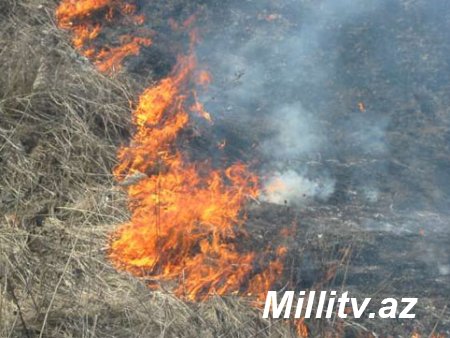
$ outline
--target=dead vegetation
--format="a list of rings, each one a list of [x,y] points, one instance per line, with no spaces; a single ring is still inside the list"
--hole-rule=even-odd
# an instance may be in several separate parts
[[[130,106],[134,85],[122,73],[111,79],[100,74],[85,60],[79,57],[67,43],[67,38],[53,25],[54,2],[29,0],[2,2],[0,41],[1,76],[0,81],[0,216],[0,337],[151,337],[286,336],[287,325],[270,325],[258,318],[260,314],[243,304],[232,300],[218,299],[199,305],[188,305],[166,293],[149,291],[141,281],[116,272],[104,258],[109,232],[127,218],[125,196],[115,187],[111,173],[118,144],[126,142],[129,131]]]

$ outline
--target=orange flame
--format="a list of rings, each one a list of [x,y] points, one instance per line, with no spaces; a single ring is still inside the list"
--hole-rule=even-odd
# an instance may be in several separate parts
[[[111,238],[109,257],[117,269],[127,271],[155,283],[167,283],[177,296],[190,300],[202,300],[211,295],[239,294],[246,295],[262,300],[283,270],[283,262],[287,249],[281,245],[274,251],[270,248],[261,253],[250,250],[244,241],[247,236],[244,226],[246,218],[242,208],[248,198],[255,199],[259,196],[259,179],[245,164],[235,163],[224,169],[216,169],[207,161],[197,162],[190,159],[179,147],[182,131],[192,126],[191,115],[195,113],[211,122],[211,117],[200,101],[193,87],[198,86],[206,89],[212,80],[208,72],[197,69],[197,62],[193,47],[199,40],[193,25],[196,16],[190,16],[181,26],[172,22],[172,26],[188,30],[191,41],[189,54],[180,56],[171,74],[143,92],[133,113],[133,121],[136,131],[129,146],[121,148],[118,153],[119,163],[113,172],[121,185],[127,187],[131,217],[130,221],[120,226]],[[114,46],[99,46],[99,41],[104,31],[104,27],[110,23],[141,25],[145,21],[132,3],[116,0],[62,0],[56,13],[60,28],[71,30],[73,46],[94,62],[100,71],[109,72],[119,69],[126,56],[139,54],[141,47],[151,45],[150,39],[132,34],[122,35]]]
[[[254,251],[240,252],[237,238],[245,234],[243,226],[245,218],[240,211],[247,197],[256,198],[259,194],[257,177],[243,163],[237,163],[223,170],[212,168],[208,162],[195,163],[191,161],[175,147],[180,131],[188,127],[190,120],[188,106],[189,98],[199,105],[195,93],[189,89],[197,65],[194,53],[180,57],[172,74],[144,92],[134,113],[134,119],[137,129],[130,146],[119,150],[119,163],[114,172],[119,181],[138,172],[147,175],[128,188],[132,216],[130,222],[121,226],[115,234],[111,246],[110,257],[117,268],[128,271],[139,276],[151,276],[156,281],[176,281],[175,294],[190,300],[201,300],[213,294],[217,295],[240,293],[263,297],[283,268],[281,260],[285,253],[285,248],[279,248],[276,258],[265,263]],[[255,273],[255,265],[265,266],[261,273]]]
[[[197,84],[206,87],[212,82],[212,78],[210,73],[204,70],[203,70],[199,72],[197,76]]]
[[[439,333],[432,333],[428,335],[427,336],[427,337],[432,338],[446,338],[446,335]],[[411,334],[411,338],[421,338],[423,337],[419,332],[415,331]]]
[[[153,41],[148,37],[140,37],[135,35],[139,32],[134,31],[132,35],[123,35],[113,45],[109,46],[105,45],[100,48],[97,47],[96,42],[104,31],[105,26],[105,22],[110,22],[114,19],[114,24],[120,23],[127,27],[144,24],[145,19],[143,15],[137,14],[136,6],[123,0],[119,1],[111,0],[62,0],[56,11],[56,15],[59,27],[72,32],[72,44],[81,54],[90,59],[93,60],[98,69],[103,72],[113,72],[119,70],[124,59],[130,56],[139,54],[140,49],[144,46],[149,47]]]
[[[296,333],[298,336],[299,337],[308,337],[309,335],[309,330],[307,326],[304,321],[304,318],[293,321]]]
[[[131,55],[138,55],[140,50],[141,46],[150,46],[152,40],[145,38],[133,37],[127,36],[123,36],[121,40],[121,45],[117,47],[103,48],[95,57],[95,63],[99,70],[103,72],[113,71],[121,68],[121,64],[123,60],[127,57]]]

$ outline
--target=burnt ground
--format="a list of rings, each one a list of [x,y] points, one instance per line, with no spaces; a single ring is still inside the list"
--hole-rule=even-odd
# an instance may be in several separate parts
[[[345,289],[363,296],[373,295],[377,299],[388,297],[419,297],[418,318],[414,321],[364,321],[362,325],[378,334],[401,335],[405,327],[423,332],[449,332],[450,266],[450,227],[448,209],[450,198],[450,159],[449,155],[450,115],[449,107],[450,69],[448,55],[450,51],[450,7],[439,1],[380,1],[374,8],[354,10],[358,2],[323,2],[316,4],[306,1],[271,1],[259,3],[231,4],[227,7],[217,4],[207,17],[205,40],[199,47],[199,54],[210,69],[217,84],[205,95],[206,107],[216,113],[215,138],[228,137],[227,158],[255,160],[255,167],[265,175],[275,170],[293,169],[318,182],[325,176],[335,180],[334,191],[325,198],[308,196],[300,201],[288,200],[284,206],[262,204],[251,208],[248,224],[267,242],[279,243],[279,228],[289,226],[294,218],[298,224],[296,237],[286,241],[291,249],[290,274],[297,289],[320,287]],[[289,124],[296,124],[295,118],[283,119],[279,113],[286,103],[291,106],[301,105],[300,120],[306,127],[291,128]],[[279,142],[278,136],[285,131],[299,142]],[[312,140],[301,133],[313,134],[313,145],[306,145]],[[265,149],[272,139],[276,146]]]
[[[448,271],[450,233],[446,232],[430,233],[418,231],[405,232],[401,230],[393,231],[392,227],[399,229],[406,224],[424,224],[431,219],[445,228],[446,222],[437,214],[416,215],[387,215],[373,208],[369,209],[362,205],[354,205],[346,207],[320,206],[309,206],[299,210],[286,206],[263,205],[252,208],[249,212],[250,224],[262,238],[276,238],[290,248],[286,274],[279,288],[286,287],[287,280],[293,281],[287,289],[302,290],[330,290],[347,291],[358,298],[369,297],[373,299],[369,309],[377,312],[379,301],[390,296],[399,300],[403,297],[419,297],[415,320],[349,319],[346,333],[360,335],[367,330],[379,334],[403,335],[405,329],[409,332],[415,330],[425,332],[435,325],[440,328],[436,331],[444,333],[449,331],[448,301],[450,281]],[[295,219],[297,232],[294,237],[280,240],[277,231],[283,227],[290,227]],[[312,321],[312,327],[322,324],[318,321]],[[376,229],[369,229],[371,223],[376,223]],[[385,226],[386,230],[380,229],[380,223]],[[367,224],[367,228],[362,228],[360,224]]]

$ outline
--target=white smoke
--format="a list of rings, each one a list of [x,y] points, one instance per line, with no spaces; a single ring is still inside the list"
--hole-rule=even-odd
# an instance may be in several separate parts
[[[224,80],[213,83],[207,97],[202,98],[206,103],[207,109],[215,114],[214,119],[238,120],[243,125],[263,130],[258,136],[260,141],[258,150],[266,157],[261,172],[276,172],[263,183],[268,188],[277,180],[283,182],[289,188],[279,191],[273,190],[265,196],[266,200],[275,203],[289,202],[299,204],[316,199],[325,200],[334,192],[335,182],[331,172],[312,172],[307,163],[318,160],[330,153],[340,154],[345,147],[368,153],[383,153],[386,149],[384,136],[387,123],[381,118],[368,124],[368,113],[359,118],[350,114],[347,118],[324,125],[325,115],[332,110],[342,108],[328,105],[335,92],[330,92],[329,84],[337,74],[342,51],[337,32],[346,24],[359,16],[376,10],[382,2],[375,0],[325,0],[302,7],[304,11],[298,11],[301,1],[286,2],[284,6],[278,7],[269,1],[264,0],[245,7],[249,18],[256,18],[261,11],[271,8],[280,20],[290,20],[289,24],[277,30],[274,24],[260,22],[251,29],[252,33],[247,35],[241,29],[248,24],[247,16],[231,15],[233,24],[223,28],[221,35],[205,41],[200,46],[199,54],[211,67],[214,78]],[[329,140],[329,133],[341,129],[346,138],[341,138],[339,144]],[[368,200],[378,199],[369,193]]]
[[[265,192],[262,199],[271,203],[282,204],[286,203],[291,204],[302,204],[312,199],[326,200],[334,191],[335,181],[328,177],[322,177],[319,179],[310,179],[305,176],[298,173],[293,170],[288,170],[284,172],[276,172],[266,181],[264,190]]]
[[[307,155],[319,149],[322,141],[314,117],[308,111],[304,109],[300,103],[288,105],[283,106],[272,114],[271,121],[271,127],[275,132],[273,137],[266,139],[262,144],[262,148],[265,153],[278,160],[284,160],[297,159],[304,155]]]
[[[281,168],[273,173],[264,183],[265,189],[263,200],[281,205],[285,203],[299,205],[304,204],[314,199],[325,200],[334,192],[335,182],[327,175],[317,175],[313,178],[308,177],[306,169],[302,169],[298,161],[320,150],[324,139],[313,115],[298,103],[283,106],[272,114],[271,123],[271,128],[274,132],[273,136],[266,139],[261,145],[263,152],[274,161],[269,165]]]

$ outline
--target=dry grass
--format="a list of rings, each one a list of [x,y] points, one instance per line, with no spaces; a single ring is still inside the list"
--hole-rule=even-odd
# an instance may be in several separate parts
[[[0,337],[219,337],[288,336],[289,326],[263,321],[258,312],[236,300],[215,298],[204,304],[186,304],[167,293],[149,291],[143,282],[115,271],[104,257],[109,232],[128,217],[123,193],[115,187],[111,173],[118,145],[127,140],[129,129],[129,103],[135,86],[122,73],[111,79],[102,76],[72,50],[67,39],[53,24],[53,2],[36,0],[18,1],[1,1],[2,24],[0,35],[0,160]]]

